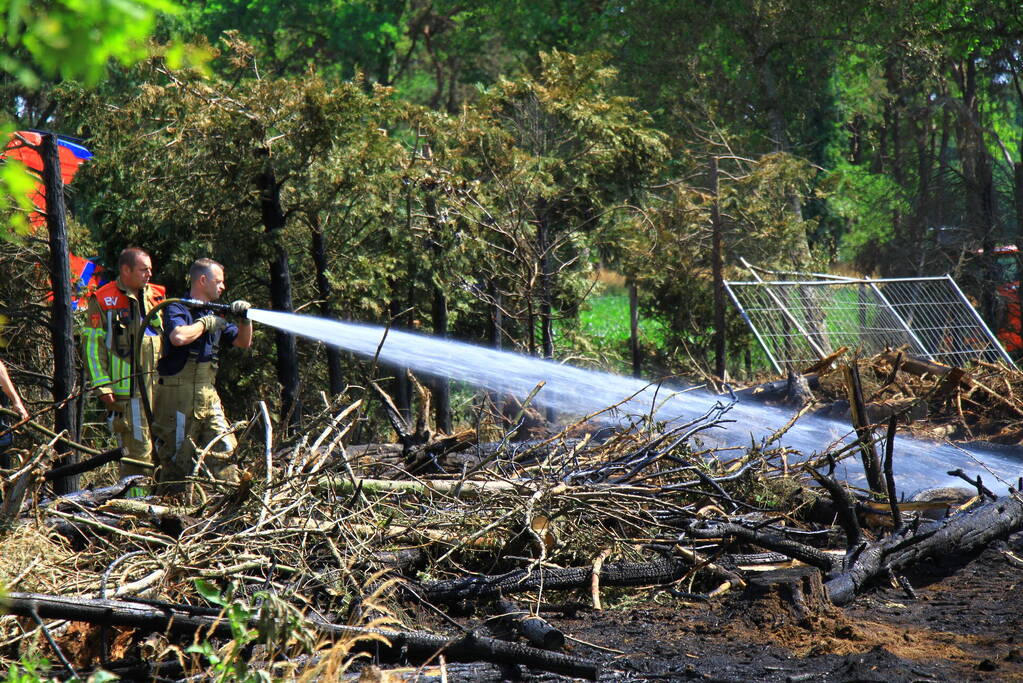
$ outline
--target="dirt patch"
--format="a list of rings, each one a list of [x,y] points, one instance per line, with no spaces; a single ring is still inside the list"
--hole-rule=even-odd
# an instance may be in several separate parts
[[[910,598],[901,587],[881,586],[844,609],[822,608],[800,619],[786,603],[770,598],[753,602],[741,594],[729,595],[717,603],[693,608],[679,601],[665,602],[663,593],[654,593],[644,606],[600,611],[584,610],[570,618],[551,615],[549,620],[571,636],[569,649],[576,654],[599,659],[605,664],[603,679],[646,681],[680,680],[847,681],[968,681],[1023,680],[1023,569],[1011,563],[1003,551],[1023,551],[1023,537],[1017,536],[1005,547],[991,547],[973,558],[949,558],[918,566],[908,578],[918,597]]]

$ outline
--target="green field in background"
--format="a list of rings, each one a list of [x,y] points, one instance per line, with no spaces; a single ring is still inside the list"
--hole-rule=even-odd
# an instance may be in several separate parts
[[[582,307],[579,315],[582,334],[594,340],[599,338],[602,346],[609,346],[621,343],[627,344],[630,336],[629,319],[629,299],[627,294],[605,294],[589,299]],[[648,343],[660,348],[664,342],[662,324],[658,321],[641,318],[639,319],[640,337]]]

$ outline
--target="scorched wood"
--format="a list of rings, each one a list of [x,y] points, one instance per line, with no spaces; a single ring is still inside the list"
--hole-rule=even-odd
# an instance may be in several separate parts
[[[347,626],[309,619],[308,625],[330,635],[368,638],[357,643],[354,649],[371,652],[384,661],[400,661],[404,659],[426,662],[442,652],[448,660],[465,662],[484,661],[502,664],[520,665],[595,680],[598,672],[597,664],[585,659],[468,633],[453,638],[417,631],[405,631]],[[228,620],[209,615],[207,610],[186,605],[144,604],[121,600],[110,600],[26,593],[10,593],[0,599],[0,603],[8,613],[19,616],[78,621],[111,626],[127,626],[155,632],[167,632],[188,635],[197,631],[222,637],[231,637],[231,626]],[[367,639],[373,636],[383,636],[391,645]]]

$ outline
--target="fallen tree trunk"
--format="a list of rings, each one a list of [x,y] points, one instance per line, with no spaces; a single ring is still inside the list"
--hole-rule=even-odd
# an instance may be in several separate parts
[[[518,570],[499,575],[466,577],[452,580],[427,582],[420,584],[425,598],[431,601],[446,602],[466,599],[489,598],[504,594],[533,591],[541,589],[550,590],[590,587],[593,571],[592,566],[558,569],[543,567],[526,570]],[[620,562],[603,564],[599,576],[601,586],[640,586],[666,584],[682,578],[691,566],[684,559],[673,558],[644,562]]]
[[[387,681],[391,683],[443,683],[503,683],[509,679],[507,668],[496,664],[445,662],[444,666],[434,665],[383,669],[368,664],[355,671],[329,679],[341,683],[358,683],[362,681]],[[123,681],[181,680],[186,678],[185,668],[180,660],[175,659],[156,662],[137,660],[123,660],[107,664],[93,672],[105,671],[117,675]],[[323,657],[297,657],[279,670],[287,672],[297,672],[308,671],[322,662]],[[265,668],[272,677],[276,671],[272,662],[249,662],[250,670]],[[79,671],[80,679],[87,680],[93,676]],[[281,677],[273,680],[291,680]]]
[[[923,525],[915,532],[909,530],[886,538],[878,542],[865,544],[855,556],[853,564],[840,573],[832,575],[824,584],[830,601],[837,605],[847,604],[872,580],[903,569],[926,558],[955,553],[968,553],[983,547],[992,541],[1023,529],[1023,502],[1017,494],[1004,497],[966,512],[960,513],[939,522]]]
[[[65,477],[73,476],[96,469],[108,463],[121,460],[125,455],[123,446],[107,451],[86,460],[60,466],[49,470],[44,473],[44,479],[47,481],[53,481]]]
[[[880,358],[901,370],[917,376],[921,376],[930,375],[936,377],[942,377],[949,372],[952,368],[929,360],[906,354],[899,352],[889,352],[880,355]]]
[[[363,478],[354,480],[363,493],[378,493],[411,491],[417,493],[433,492],[448,495],[479,495],[496,492],[513,492],[537,487],[535,482],[524,482],[518,485],[512,482],[445,479],[396,480],[380,479],[367,479]],[[315,485],[319,491],[332,491],[340,493],[352,493],[355,489],[352,479],[338,476],[326,476],[319,479]]]
[[[40,507],[48,507],[55,503],[58,509],[69,507],[77,508],[82,507],[94,508],[110,500],[121,496],[132,487],[143,483],[149,478],[144,475],[130,475],[123,478],[116,484],[91,490],[85,489],[73,492],[59,497],[41,500],[39,504]]]
[[[337,637],[361,638],[352,649],[371,652],[383,661],[399,661],[406,658],[421,661],[429,660],[442,652],[448,660],[466,662],[485,661],[502,664],[520,665],[595,680],[598,672],[597,664],[585,659],[468,633],[454,639],[423,632],[346,626],[308,619],[310,625],[326,634]],[[0,604],[8,613],[25,617],[79,621],[108,626],[126,626],[154,632],[190,635],[198,631],[222,637],[231,637],[231,624],[206,608],[194,608],[188,605],[146,604],[120,600],[108,600],[26,593],[9,593],[0,600]],[[390,645],[380,642],[379,637],[385,638]]]

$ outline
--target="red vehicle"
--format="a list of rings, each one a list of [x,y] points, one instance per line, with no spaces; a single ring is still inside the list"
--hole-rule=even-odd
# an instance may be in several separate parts
[[[1005,302],[1005,318],[997,331],[998,338],[1009,353],[1017,353],[1023,351],[1023,330],[1021,330],[1021,310],[1019,294],[1020,281],[1005,283],[998,286],[997,291]]]
[[[1003,311],[997,324],[996,334],[1006,350],[1011,354],[1023,353],[1023,328],[1021,324],[1020,283],[1019,275],[1018,260],[1019,249],[1016,244],[996,247],[994,251],[998,256],[998,263],[1006,277],[1006,281],[997,286],[996,290],[1004,305]]]

